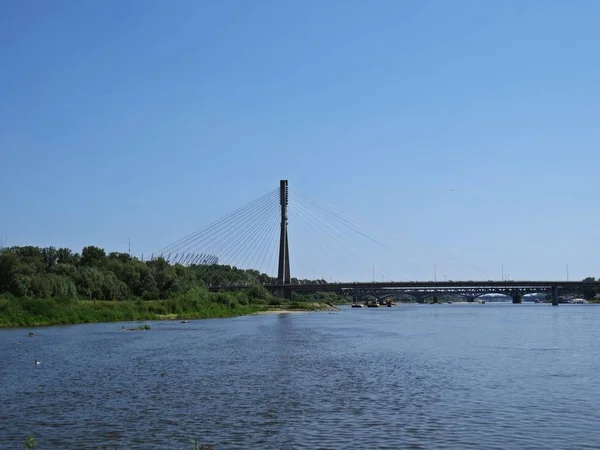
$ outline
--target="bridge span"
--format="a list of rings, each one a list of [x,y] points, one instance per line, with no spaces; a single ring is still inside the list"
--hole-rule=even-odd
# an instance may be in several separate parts
[[[486,294],[498,293],[499,294],[510,295],[515,303],[520,303],[522,295],[530,293],[550,292],[552,296],[552,305],[558,305],[558,294],[560,289],[576,292],[588,287],[600,288],[600,282],[566,281],[495,281],[491,280],[485,281],[396,281],[374,282],[341,282],[318,284],[283,284],[279,283],[273,284],[265,284],[264,287],[274,292],[289,291],[298,293],[325,292],[334,292],[350,296],[360,293],[392,292],[407,293],[418,292],[422,294],[452,293],[457,294],[466,294],[475,297]],[[208,289],[214,291],[247,289],[247,285],[231,285],[227,286],[212,286]]]

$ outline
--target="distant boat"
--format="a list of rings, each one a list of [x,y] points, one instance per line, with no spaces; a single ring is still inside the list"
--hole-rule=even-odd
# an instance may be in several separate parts
[[[352,304],[351,307],[354,308],[362,308],[364,305],[356,303],[354,304]]]

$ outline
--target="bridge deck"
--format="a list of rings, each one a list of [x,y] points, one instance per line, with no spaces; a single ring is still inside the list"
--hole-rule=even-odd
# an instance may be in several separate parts
[[[442,289],[446,290],[479,289],[501,288],[526,289],[536,288],[541,289],[550,289],[555,286],[561,288],[600,287],[600,282],[564,281],[495,281],[491,280],[485,281],[445,281],[435,282],[431,281],[369,282],[349,282],[318,284],[273,284],[263,285],[267,288],[272,289],[290,288],[296,292],[305,291],[323,291],[349,289],[387,289],[410,290],[435,290]],[[211,286],[211,290],[237,290],[247,288],[247,286],[237,285],[229,285],[227,286]]]

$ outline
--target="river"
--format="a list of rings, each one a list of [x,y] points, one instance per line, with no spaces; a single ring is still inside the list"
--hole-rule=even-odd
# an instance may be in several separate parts
[[[263,315],[214,320],[149,322],[152,331],[121,331],[132,323],[111,323],[0,330],[0,449],[23,448],[28,435],[37,437],[39,450],[93,448],[148,449],[191,449],[190,439],[217,449],[417,448],[432,449],[567,449],[600,448],[600,307],[593,305],[450,305],[402,305],[391,308],[345,309],[339,312]]]

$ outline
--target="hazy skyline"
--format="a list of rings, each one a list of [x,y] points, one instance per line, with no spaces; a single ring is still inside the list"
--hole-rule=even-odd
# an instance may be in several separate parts
[[[280,179],[288,179],[293,189],[363,218],[390,241],[403,241],[393,252],[374,250],[366,258],[326,257],[299,229],[290,240],[293,276],[370,281],[375,265],[377,279],[432,279],[435,264],[438,279],[500,279],[502,270],[513,279],[565,279],[567,263],[571,280],[600,275],[597,171],[600,166],[600,66],[598,54],[600,2],[533,1],[524,2],[336,0],[225,2],[102,1],[2,2],[0,6],[0,190],[3,194],[0,233],[9,245],[67,246],[79,252],[84,245],[98,245],[110,251],[126,251],[131,237],[133,253],[148,255],[277,187]]]

